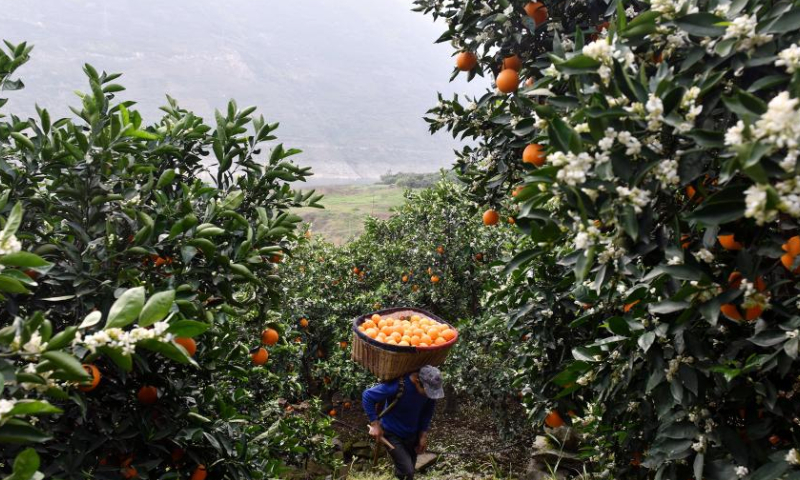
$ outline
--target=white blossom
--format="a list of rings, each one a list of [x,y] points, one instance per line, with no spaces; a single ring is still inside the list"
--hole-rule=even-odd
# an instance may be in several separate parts
[[[641,144],[637,137],[636,137],[628,131],[623,131],[618,133],[617,138],[619,142],[623,144],[626,148],[626,155],[634,156],[641,153]]]
[[[8,414],[14,407],[16,402],[14,400],[0,399],[0,417],[1,417]]]
[[[662,100],[654,94],[650,94],[647,102],[645,106],[647,112],[648,130],[653,131],[658,131],[661,127],[663,120],[663,115],[664,109]]]
[[[761,184],[754,184],[745,191],[745,217],[753,218],[759,226],[774,220],[777,216],[778,210],[768,208],[768,196],[769,186]]]
[[[739,120],[736,124],[728,129],[725,134],[725,144],[729,146],[736,146],[741,145],[744,141],[743,135],[745,128],[745,126],[742,120]]]
[[[19,252],[22,247],[21,243],[16,236],[12,234],[0,241],[0,255],[5,255]]]
[[[787,72],[791,74],[800,69],[800,46],[796,43],[795,43],[778,53],[778,58],[775,63],[775,66],[780,67],[786,67]]]
[[[702,261],[709,264],[713,262],[714,256],[712,252],[705,248],[698,251],[693,253],[693,255],[698,261]]]
[[[736,39],[736,51],[752,51],[757,47],[771,41],[772,35],[756,33],[756,28],[758,23],[756,15],[748,15],[744,14],[733,19],[728,26],[721,40]]]
[[[663,188],[667,188],[670,186],[674,186],[680,184],[680,178],[678,172],[678,162],[673,159],[666,159],[658,164],[654,170],[655,177],[659,180]]]
[[[793,448],[786,454],[785,459],[786,462],[792,465],[800,465],[800,452],[797,448]]]
[[[637,214],[642,212],[644,207],[648,206],[650,201],[650,191],[641,189],[637,187],[630,188],[622,186],[618,186],[616,189],[617,194],[627,203],[633,206],[634,210]]]
[[[778,208],[782,211],[796,218],[800,218],[800,178],[796,177],[780,182],[775,185],[776,190],[779,196]]]
[[[43,351],[47,344],[42,342],[42,336],[38,332],[34,332],[31,336],[28,342],[23,345],[22,348],[23,352],[36,355]]]

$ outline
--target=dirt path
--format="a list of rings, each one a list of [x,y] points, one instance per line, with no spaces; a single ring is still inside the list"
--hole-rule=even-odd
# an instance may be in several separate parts
[[[503,439],[498,433],[490,412],[483,411],[464,405],[457,414],[447,414],[437,407],[429,437],[429,449],[438,452],[488,452],[512,443],[511,447],[491,455],[440,455],[433,465],[415,478],[428,480],[451,479],[475,479],[514,478],[523,471],[527,461],[526,442],[522,441],[513,446],[514,439]],[[345,450],[345,461],[353,465],[350,477],[359,480],[381,480],[391,478],[391,466],[387,455],[383,454],[376,468],[371,466],[371,459],[365,458],[371,450],[366,433],[368,420],[359,404],[354,404],[352,408],[342,411],[335,426]]]

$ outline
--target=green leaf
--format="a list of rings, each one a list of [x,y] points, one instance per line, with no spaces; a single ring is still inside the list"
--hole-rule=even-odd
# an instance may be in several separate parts
[[[90,328],[98,324],[102,319],[102,313],[96,310],[89,313],[84,319],[81,323],[78,328],[81,329],[85,329]]]
[[[14,461],[12,474],[3,480],[30,480],[34,477],[38,470],[40,465],[40,459],[36,451],[32,448],[27,448],[17,455]]]
[[[629,205],[625,205],[623,212],[622,219],[621,217],[623,230],[635,241],[638,239],[639,228],[639,224],[637,216],[633,206]]]
[[[179,363],[196,365],[196,363],[189,357],[183,349],[171,342],[164,342],[152,339],[150,340],[142,340],[138,345],[144,348],[160,354]]]
[[[69,326],[51,338],[47,343],[47,350],[58,350],[65,347],[71,343],[75,337],[78,331],[78,327],[74,326]]]
[[[8,275],[2,274],[0,277],[0,291],[2,292],[18,294],[24,294],[30,292],[19,280],[15,279]]]
[[[800,8],[795,8],[781,14],[773,21],[767,24],[763,29],[758,30],[759,33],[770,34],[781,34],[800,29]]]
[[[132,356],[129,354],[124,354],[121,350],[105,346],[98,348],[98,351],[110,358],[113,362],[123,370],[129,373],[132,369],[133,364],[132,361]]]
[[[203,333],[209,329],[210,325],[206,323],[190,320],[181,320],[170,323],[167,333],[168,332],[180,337],[194,337]]]
[[[598,61],[592,58],[582,54],[578,54],[566,61],[555,65],[558,70],[571,75],[573,74],[594,73],[600,67],[601,63]]]
[[[656,337],[655,332],[649,331],[642,335],[638,338],[637,342],[640,347],[646,353],[650,349],[654,342]]]
[[[52,437],[37,429],[25,422],[16,420],[10,420],[5,424],[0,427],[0,443],[30,443],[35,442],[40,443],[50,440]]]
[[[175,178],[176,172],[172,169],[168,169],[163,171],[158,180],[156,184],[156,189],[160,189],[166,186],[171,184]]]
[[[717,25],[727,20],[707,12],[700,12],[687,15],[675,20],[676,25],[683,30],[692,35],[702,37],[716,37],[722,35],[725,31],[725,27]]]
[[[19,400],[8,414],[11,415],[33,415],[44,414],[61,413],[64,411],[57,407],[56,407],[45,401],[33,400]]]
[[[51,266],[52,264],[46,261],[37,255],[29,252],[22,251],[13,253],[0,257],[0,264],[13,267],[30,268],[42,268]]]
[[[41,355],[43,359],[49,360],[53,364],[64,372],[69,379],[80,380],[86,380],[90,378],[89,374],[84,370],[80,362],[72,355],[63,351],[48,351]]]
[[[173,304],[175,297],[175,290],[169,290],[164,292],[160,292],[155,294],[149,298],[139,314],[139,321],[138,323],[140,327],[146,327],[164,319],[168,314]]]
[[[134,322],[138,317],[144,305],[145,299],[145,292],[144,287],[136,287],[125,291],[115,302],[110,309],[104,329],[115,328],[122,328]]]

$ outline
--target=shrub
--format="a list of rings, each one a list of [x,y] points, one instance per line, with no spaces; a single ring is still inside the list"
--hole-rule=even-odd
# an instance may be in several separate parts
[[[287,415],[282,397],[298,396],[298,385],[286,380],[281,366],[252,367],[249,350],[260,345],[260,331],[268,325],[284,331],[277,321],[283,271],[269,259],[290,252],[296,241],[297,218],[288,209],[317,203],[319,195],[295,192],[289,183],[304,180],[311,172],[288,159],[300,151],[274,144],[267,156],[261,155],[264,143],[274,141],[277,126],[230,102],[225,112],[216,112],[214,128],[169,97],[161,121],[148,127],[129,101],[116,101],[119,74],[109,74],[84,66],[91,92],[79,94],[81,106],[72,109],[77,119],[52,119],[46,109],[38,108],[38,118],[24,120],[10,114],[0,125],[0,212],[9,216],[3,238],[7,247],[14,232],[19,240],[0,260],[10,266],[0,274],[0,287],[5,293],[0,340],[0,370],[5,380],[4,405],[14,405],[0,416],[2,441],[43,442],[19,455],[20,478],[30,478],[36,470],[58,478],[183,477],[203,465],[213,477],[260,478],[280,476],[288,466],[302,467],[309,458],[334,466],[328,421],[313,408]],[[7,44],[10,52],[0,55],[0,86],[21,87],[7,77],[26,60],[31,47]],[[51,413],[31,426],[7,415]],[[99,382],[81,390],[75,382],[88,378],[80,364],[86,364]],[[278,358],[296,349],[283,340],[269,350]],[[3,447],[2,460],[10,460],[22,447]]]
[[[798,296],[796,244],[799,190],[797,157],[800,83],[798,46],[800,8],[796,2],[610,2],[544,2],[547,15],[535,14],[527,2],[483,2],[416,0],[418,10],[445,18],[449,27],[440,40],[451,42],[457,51],[476,51],[481,62],[468,76],[499,71],[502,59],[515,53],[521,58],[520,79],[531,80],[512,95],[491,92],[466,104],[444,99],[428,115],[432,130],[444,129],[478,141],[461,152],[457,168],[477,201],[516,211],[519,230],[536,243],[508,261],[509,283],[494,293],[495,309],[505,312],[513,328],[524,328],[531,334],[529,364],[522,372],[532,417],[540,421],[552,410],[576,410],[572,424],[591,438],[585,453],[592,473],[617,478],[777,478],[790,472],[796,476],[798,433]],[[546,158],[522,154],[530,144]],[[517,192],[514,202],[507,201],[509,191]]]

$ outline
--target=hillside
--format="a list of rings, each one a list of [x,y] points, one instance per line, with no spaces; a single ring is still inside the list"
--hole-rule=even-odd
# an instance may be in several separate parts
[[[35,45],[32,61],[18,72],[27,85],[23,91],[10,93],[9,110],[32,115],[35,103],[54,109],[53,115],[69,115],[66,106],[79,104],[72,91],[88,88],[80,67],[87,61],[102,70],[126,73],[120,80],[128,89],[120,98],[140,100],[139,107],[149,120],[155,119],[167,93],[208,119],[232,97],[242,105],[255,105],[271,121],[281,121],[279,140],[304,151],[299,161],[314,168],[316,183],[377,177],[388,170],[417,172],[434,171],[451,163],[453,142],[447,135],[430,136],[422,116],[436,101],[436,91],[465,91],[464,83],[447,83],[453,65],[449,45],[433,45],[441,26],[410,11],[411,3],[403,0],[267,1],[232,0],[228,2],[198,1],[193,3],[142,1],[95,2],[91,0],[22,2],[0,1],[4,13],[2,37],[16,42],[26,40]],[[169,19],[168,26],[154,19]]]

